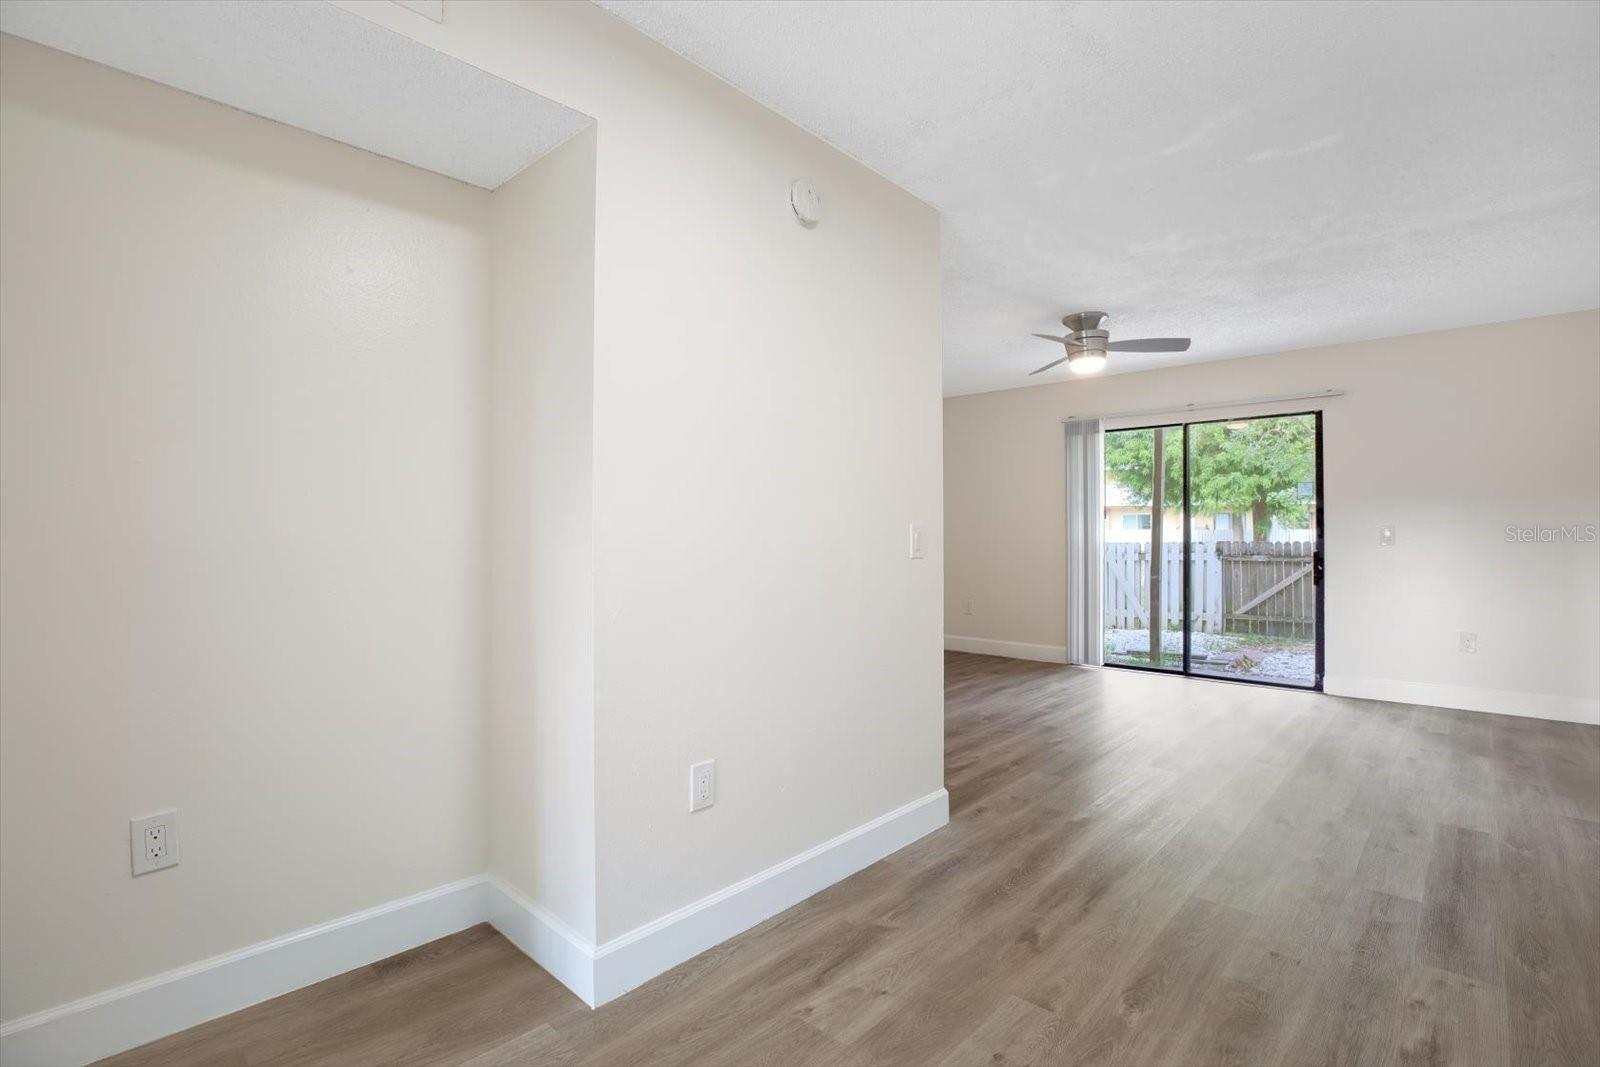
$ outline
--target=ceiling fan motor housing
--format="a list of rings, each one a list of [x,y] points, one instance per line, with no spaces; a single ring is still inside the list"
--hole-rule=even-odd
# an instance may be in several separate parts
[[[1104,329],[1105,321],[1108,317],[1106,313],[1101,311],[1087,311],[1068,314],[1062,318],[1062,324],[1073,334],[1096,332],[1103,337],[1109,336]]]
[[[1090,350],[1103,355],[1109,340],[1109,332],[1103,327],[1107,316],[1104,312],[1093,311],[1068,314],[1062,318],[1062,324],[1069,332],[1068,345],[1070,357],[1072,349]]]

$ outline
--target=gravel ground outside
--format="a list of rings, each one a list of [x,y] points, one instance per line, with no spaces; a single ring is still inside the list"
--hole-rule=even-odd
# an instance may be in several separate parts
[[[1197,633],[1192,636],[1191,651],[1196,669],[1209,673],[1259,679],[1309,683],[1314,679],[1315,658],[1313,641],[1283,638]],[[1104,651],[1108,660],[1124,657],[1146,662],[1149,639],[1147,631],[1108,629],[1104,631]],[[1163,661],[1182,657],[1182,633],[1166,630],[1162,635]]]

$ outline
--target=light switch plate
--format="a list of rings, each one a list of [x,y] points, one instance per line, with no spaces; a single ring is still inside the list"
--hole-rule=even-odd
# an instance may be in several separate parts
[[[924,532],[921,523],[911,523],[909,529],[909,558],[916,559],[925,558]]]
[[[1385,547],[1392,547],[1395,543],[1395,528],[1391,525],[1385,525],[1380,528],[1378,541],[1380,546]]]
[[[130,849],[133,876],[137,876],[177,865],[179,861],[178,840],[175,811],[171,810],[130,820]]]

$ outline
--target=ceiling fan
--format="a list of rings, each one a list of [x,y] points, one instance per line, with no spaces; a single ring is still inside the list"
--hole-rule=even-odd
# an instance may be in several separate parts
[[[1065,355],[1029,373],[1033,376],[1067,361],[1069,371],[1078,374],[1087,374],[1099,371],[1106,365],[1108,352],[1153,353],[1184,352],[1190,347],[1190,338],[1148,338],[1111,342],[1108,331],[1102,328],[1107,316],[1104,312],[1093,311],[1068,314],[1061,321],[1070,333],[1064,337],[1040,334],[1034,336],[1065,345]]]

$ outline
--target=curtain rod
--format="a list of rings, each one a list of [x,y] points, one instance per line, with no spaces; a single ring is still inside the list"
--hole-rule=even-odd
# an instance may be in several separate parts
[[[1272,403],[1329,398],[1347,395],[1342,389],[1325,389],[1312,392],[1250,398],[1235,400],[1201,403],[1190,402],[1186,404],[1151,408],[1098,415],[1076,415],[1064,417],[1061,421],[1065,422],[1089,419],[1115,419],[1139,416],[1173,413],[1184,413],[1196,411],[1249,406]]]

